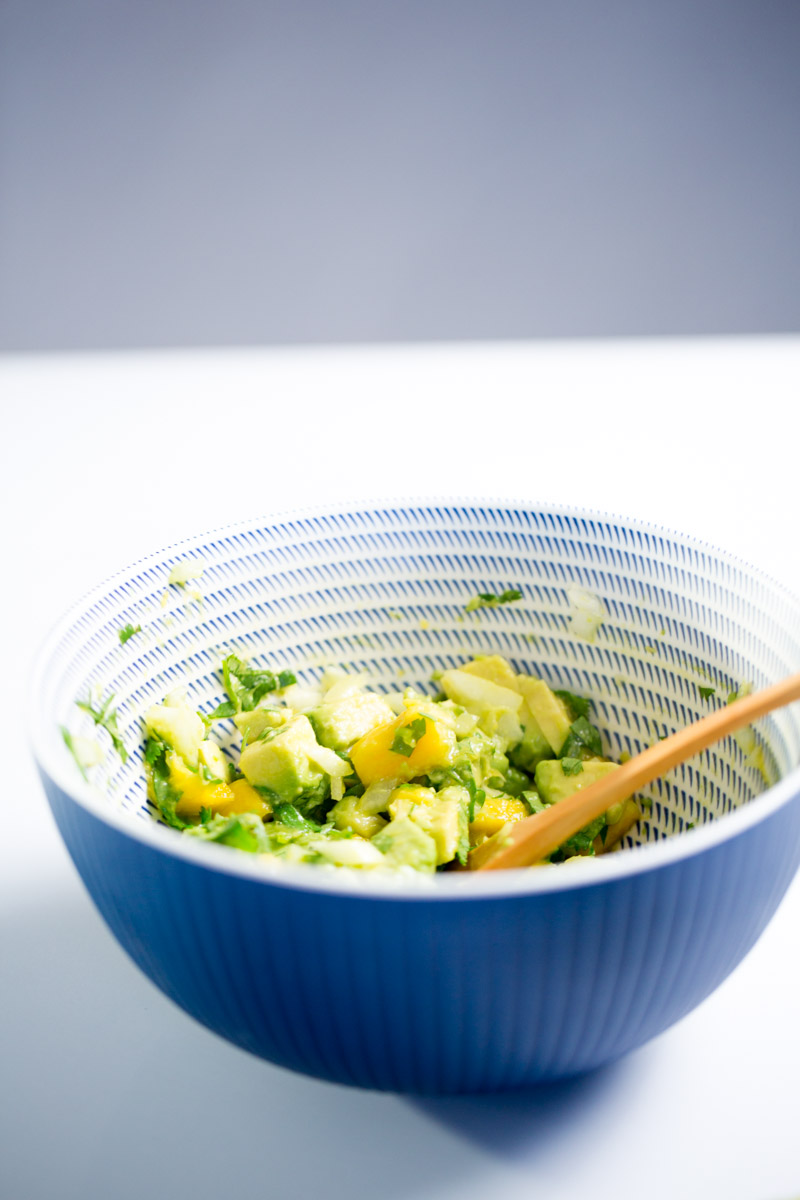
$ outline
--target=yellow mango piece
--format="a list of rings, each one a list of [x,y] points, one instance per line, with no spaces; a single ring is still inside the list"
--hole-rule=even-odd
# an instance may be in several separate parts
[[[199,818],[201,809],[206,808],[214,812],[224,812],[229,810],[225,807],[233,801],[230,785],[217,782],[206,782],[198,775],[183,791],[179,800],[176,805],[175,811],[180,818],[187,821]]]
[[[227,815],[239,812],[252,812],[263,818],[271,811],[270,807],[253,787],[244,779],[228,784],[217,780],[208,781],[198,772],[192,771],[177,753],[169,752],[167,758],[171,784],[182,794],[176,805],[176,814],[185,821],[197,820],[203,807],[215,814]]]
[[[233,796],[233,801],[223,808],[221,807],[216,810],[226,815],[236,813],[253,813],[263,819],[272,812],[272,808],[268,801],[245,779],[238,779],[227,786]]]
[[[474,845],[499,832],[507,822],[517,821],[529,815],[529,810],[521,799],[503,794],[493,795],[489,794],[470,826],[470,841]]]
[[[409,780],[450,763],[455,747],[455,733],[442,722],[436,721],[413,709],[408,709],[393,721],[376,726],[355,743],[350,752],[350,759],[361,781],[366,786],[381,779]],[[399,730],[420,718],[426,721],[425,732],[407,756],[390,749]]]

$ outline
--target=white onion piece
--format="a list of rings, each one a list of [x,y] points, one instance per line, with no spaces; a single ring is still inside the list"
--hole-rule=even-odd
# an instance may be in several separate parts
[[[569,632],[575,636],[590,642],[594,640],[597,629],[602,624],[606,614],[602,600],[595,594],[577,585],[572,584],[567,587],[567,594],[571,609],[569,621]]]
[[[368,678],[364,673],[340,678],[326,690],[324,698],[325,703],[335,703],[361,690]]]
[[[386,811],[390,795],[400,782],[397,778],[376,781],[369,785],[358,802],[358,806],[361,812],[371,815]]]
[[[321,691],[317,688],[295,683],[282,691],[281,697],[289,707],[298,712],[306,712],[314,708],[321,702],[322,696]]]
[[[332,777],[343,777],[351,772],[351,767],[349,763],[342,759],[331,749],[317,745],[311,750],[307,751],[309,760]]]

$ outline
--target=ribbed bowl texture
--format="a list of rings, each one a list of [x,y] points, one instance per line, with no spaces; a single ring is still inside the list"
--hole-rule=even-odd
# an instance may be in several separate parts
[[[231,650],[310,681],[331,663],[366,672],[378,691],[409,685],[432,692],[431,674],[481,653],[505,655],[515,668],[591,698],[610,756],[636,753],[718,705],[745,683],[758,688],[800,669],[800,603],[779,585],[725,553],[671,532],[607,516],[540,506],[422,502],[318,511],[255,521],[187,541],[133,566],[94,591],[62,621],[43,648],[35,670],[32,721],[34,748],[47,795],[65,843],[101,915],[134,962],[186,1012],[233,1043],[282,1066],[348,1085],[421,1094],[500,1090],[583,1072],[618,1057],[672,1025],[718,986],[752,946],[783,896],[800,860],[800,705],[760,721],[754,743],[730,738],[650,787],[651,809],[622,850],[599,859],[525,871],[443,874],[411,883],[308,865],[267,869],[255,856],[185,838],[157,823],[148,806],[142,770],[142,713],[180,684],[206,712],[222,698],[220,659]],[[113,700],[129,759],[125,765],[77,704],[91,692]],[[607,615],[593,642],[572,635],[569,589],[574,584],[601,597]],[[103,741],[105,758],[84,783],[64,744],[59,727]],[[474,594],[514,588],[523,599],[497,608],[464,612]],[[197,579],[169,585],[170,569],[188,561]],[[117,632],[128,623],[143,629],[122,645]]]

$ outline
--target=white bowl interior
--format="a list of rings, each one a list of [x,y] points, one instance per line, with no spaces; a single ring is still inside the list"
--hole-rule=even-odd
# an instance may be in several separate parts
[[[219,662],[231,650],[309,680],[331,663],[366,672],[378,691],[409,685],[435,692],[430,675],[479,653],[502,654],[519,670],[594,699],[593,717],[612,757],[635,753],[708,711],[745,683],[758,688],[800,668],[800,602],[753,569],[680,535],[593,514],[519,506],[418,503],[405,507],[336,511],[258,522],[192,540],[139,564],[97,590],[55,633],[37,713],[38,731],[66,756],[58,726],[100,740],[108,753],[90,777],[109,805],[150,821],[141,764],[143,711],[173,688],[185,684],[198,707],[207,711],[223,698]],[[746,803],[800,762],[800,721],[791,707],[761,721],[756,732],[764,767],[731,738],[650,786],[650,812],[627,841],[650,842],[721,816]],[[570,583],[600,595],[608,615],[592,643],[570,634]],[[131,756],[123,766],[106,737],[74,703],[90,694],[113,695],[121,734]],[[465,603],[478,592],[498,592],[518,587],[522,601],[466,614]],[[174,564],[189,560],[202,570],[201,577],[180,586],[166,582]],[[143,629],[122,646],[117,632],[128,622]],[[703,697],[699,688],[714,688],[714,697]]]

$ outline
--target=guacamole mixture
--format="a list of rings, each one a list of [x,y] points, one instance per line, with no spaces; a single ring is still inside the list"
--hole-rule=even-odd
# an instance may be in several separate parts
[[[313,687],[298,683],[293,672],[261,670],[232,654],[222,664],[228,699],[207,715],[196,712],[179,690],[147,711],[145,762],[149,796],[165,822],[192,837],[220,843],[274,860],[370,870],[431,872],[467,866],[469,851],[510,823],[552,805],[618,767],[604,755],[600,733],[590,720],[590,700],[552,689],[541,679],[516,673],[501,656],[480,657],[436,677],[440,692],[435,699],[412,690],[385,695],[368,690],[366,678],[330,668]],[[551,863],[605,852],[615,846],[642,814],[632,798],[615,806],[549,856]],[[215,722],[232,720],[242,737],[238,766],[232,765],[212,735]]]

